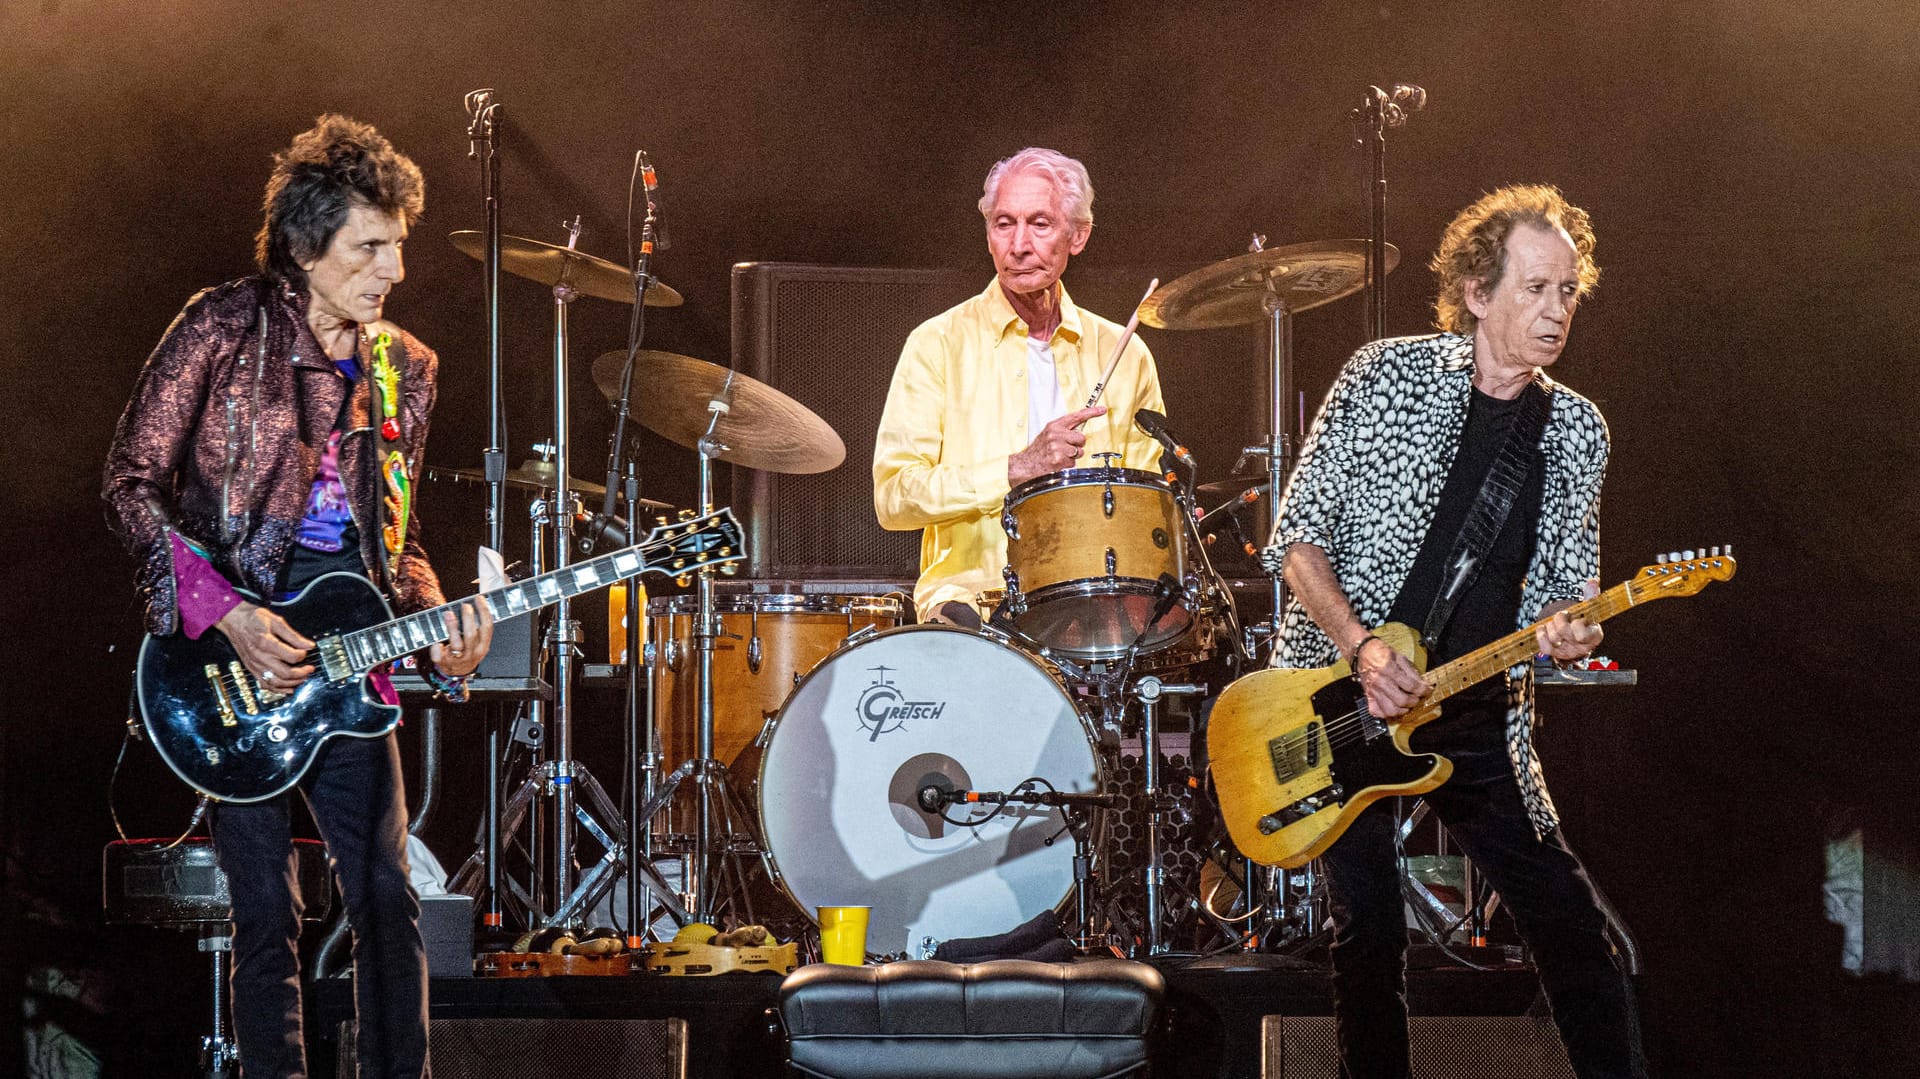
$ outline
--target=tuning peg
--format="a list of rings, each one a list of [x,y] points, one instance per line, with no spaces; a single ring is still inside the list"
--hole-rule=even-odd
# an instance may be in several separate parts
[[[720,567],[720,571],[723,575],[730,576],[736,575],[738,568],[737,563],[728,562]]]
[[[690,575],[681,575],[675,578],[675,582],[678,587],[685,588],[691,585],[692,579]]]
[[[1721,548],[1716,545],[1709,548],[1709,555],[1716,558],[1721,555]]]
[[[680,520],[685,521],[693,519],[695,515],[695,511],[691,509],[682,509],[678,511],[678,516]]]
[[[670,522],[668,517],[664,515],[656,515],[654,519],[657,526],[662,527],[668,526]]]
[[[1667,562],[1668,557],[1665,553],[1656,554],[1656,564],[1663,565]]]
[[[1683,552],[1685,560],[1691,561],[1695,559],[1696,555],[1696,551],[1692,549],[1688,549]]]
[[[1726,557],[1732,557],[1734,553],[1731,543],[1723,546],[1723,552]]]

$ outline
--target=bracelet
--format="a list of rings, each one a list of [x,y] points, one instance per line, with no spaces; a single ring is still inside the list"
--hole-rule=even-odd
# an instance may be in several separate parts
[[[1354,647],[1348,659],[1352,675],[1357,680],[1359,676],[1358,660],[1366,644],[1372,641],[1382,640],[1378,636],[1370,632],[1363,637]]]

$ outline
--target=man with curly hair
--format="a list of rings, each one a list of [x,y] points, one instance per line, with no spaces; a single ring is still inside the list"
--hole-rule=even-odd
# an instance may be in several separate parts
[[[1427,691],[1418,669],[1369,628],[1394,621],[1427,631],[1430,667],[1439,665],[1539,620],[1538,649],[1561,663],[1587,656],[1602,638],[1601,628],[1564,611],[1597,586],[1599,497],[1608,451],[1607,429],[1595,405],[1545,375],[1563,352],[1576,308],[1598,280],[1590,218],[1551,186],[1502,187],[1461,212],[1449,226],[1431,265],[1439,279],[1438,334],[1378,341],[1361,348],[1344,367],[1309,433],[1263,560],[1292,588],[1276,665],[1312,668],[1347,659],[1373,716],[1388,720],[1414,711]],[[1502,899],[1532,952],[1571,1063],[1581,1077],[1645,1075],[1632,988],[1616,962],[1595,888],[1563,837],[1532,746],[1531,663],[1449,698],[1438,719],[1416,729],[1411,747],[1449,758],[1453,775],[1425,799]],[[1367,808],[1321,858],[1332,902],[1335,1006],[1343,1075],[1353,1079],[1410,1075],[1404,972],[1407,944],[1391,810],[1383,801]]]
[[[421,171],[372,127],[328,114],[276,155],[255,250],[261,273],[201,292],[177,316],[141,370],[108,454],[103,491],[111,522],[138,559],[150,633],[225,634],[241,661],[270,690],[291,693],[313,672],[310,641],[270,608],[245,600],[237,590],[288,598],[325,573],[345,571],[373,580],[403,614],[445,603],[411,515],[411,480],[418,476],[437,385],[437,356],[413,335],[382,320],[385,300],[404,275],[401,246],[424,205]],[[417,1076],[427,1071],[426,964],[406,856],[407,820],[397,745],[391,733],[379,739],[338,738],[325,742],[299,786],[327,848],[352,928],[360,1075]],[[235,932],[234,1019],[246,1079],[305,1075],[299,955],[302,907],[291,852],[290,794],[263,802],[216,804],[211,817],[212,845],[229,883]],[[419,657],[429,679],[456,699],[490,646],[491,624],[485,605],[469,601],[445,618],[450,638]],[[382,673],[373,686],[390,705],[398,700]]]

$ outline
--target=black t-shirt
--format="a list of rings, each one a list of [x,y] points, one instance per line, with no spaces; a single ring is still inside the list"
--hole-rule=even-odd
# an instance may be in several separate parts
[[[1520,411],[1524,395],[1505,401],[1473,390],[1458,452],[1439,500],[1432,523],[1388,619],[1422,630],[1441,586],[1445,566],[1469,512]],[[1427,660],[1430,669],[1467,653],[1515,630],[1523,585],[1536,542],[1544,476],[1541,454],[1533,452],[1527,478],[1479,573],[1460,600]],[[1503,713],[1504,682],[1495,676],[1450,699],[1442,708],[1448,720]]]

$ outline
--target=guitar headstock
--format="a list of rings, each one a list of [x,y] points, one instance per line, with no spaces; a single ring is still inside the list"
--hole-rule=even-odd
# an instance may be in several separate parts
[[[697,517],[684,510],[680,520],[663,523],[653,528],[638,546],[644,552],[647,568],[674,575],[683,575],[707,566],[719,565],[724,573],[732,574],[736,563],[746,558],[741,528],[729,507],[724,507]]]
[[[1724,548],[1718,546],[1699,551],[1689,550],[1674,552],[1660,556],[1654,565],[1644,566],[1628,584],[1635,601],[1672,596],[1686,596],[1698,593],[1713,581],[1725,581],[1735,575],[1737,564],[1729,545]]]

